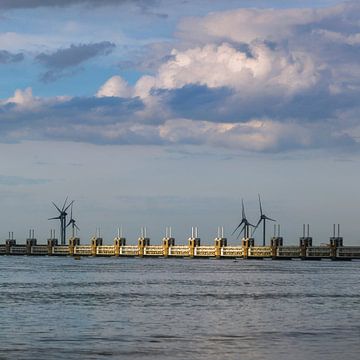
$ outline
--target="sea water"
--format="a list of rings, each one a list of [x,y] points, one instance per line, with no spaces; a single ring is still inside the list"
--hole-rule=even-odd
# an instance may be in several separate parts
[[[0,359],[249,359],[360,359],[360,262],[302,261],[163,259],[112,258],[90,258],[52,257],[0,256]]]

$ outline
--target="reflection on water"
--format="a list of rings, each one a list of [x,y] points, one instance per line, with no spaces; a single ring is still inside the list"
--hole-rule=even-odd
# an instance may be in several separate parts
[[[344,358],[358,360],[360,348],[360,262],[249,261],[169,259],[119,259],[83,258],[79,262],[71,258],[31,257],[16,257],[0,256],[0,359],[126,359],[130,358],[163,359],[335,359]]]

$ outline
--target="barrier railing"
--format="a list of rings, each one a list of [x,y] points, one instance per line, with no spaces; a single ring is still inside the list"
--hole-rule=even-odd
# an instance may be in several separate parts
[[[209,256],[210,257],[211,257],[215,256],[215,247],[213,246],[196,246],[194,249],[194,256],[205,257]]]
[[[243,247],[239,246],[228,246],[226,247],[222,247],[220,252],[222,257],[243,257],[244,255],[244,251]]]
[[[10,254],[15,255],[26,255],[27,251],[27,247],[24,245],[17,245],[10,247]]]
[[[83,256],[91,256],[92,254],[92,247],[89,245],[78,245],[74,247],[74,255]]]
[[[180,257],[189,256],[190,252],[190,250],[189,246],[185,245],[175,245],[177,246],[173,246],[169,247],[169,256],[171,256],[176,257],[176,256]]]
[[[164,249],[162,245],[150,245],[152,246],[148,246],[144,247],[144,256],[148,255],[149,256],[163,256],[164,254]]]
[[[31,247],[31,254],[34,255],[47,255],[48,253],[48,246],[46,245],[35,245]]]
[[[306,250],[306,257],[310,257],[308,258],[315,257],[322,257],[320,258],[332,257],[332,251],[331,247],[319,246],[314,246],[312,247],[308,247]]]
[[[69,246],[65,245],[57,245],[59,246],[54,246],[52,249],[52,254],[55,255],[69,255]]]
[[[96,251],[96,255],[109,256],[114,256],[115,254],[115,247],[112,245],[113,246],[103,245],[101,246],[97,246]]]
[[[272,257],[272,248],[270,247],[249,247],[248,250],[248,256],[251,257]]]
[[[360,247],[354,246],[346,246],[348,247],[343,247],[337,248],[336,252],[336,256],[339,258],[349,258],[360,259]]]
[[[301,248],[298,246],[282,246],[277,248],[276,255],[279,257],[287,257],[291,258],[294,257],[294,258],[302,256],[301,255]]]
[[[120,255],[129,256],[138,256],[139,254],[139,247],[137,246],[128,245],[126,246],[121,246],[120,249]]]

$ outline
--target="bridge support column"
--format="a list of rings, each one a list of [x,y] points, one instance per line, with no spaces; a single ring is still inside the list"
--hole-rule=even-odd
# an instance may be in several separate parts
[[[16,240],[14,239],[7,239],[5,244],[6,248],[6,254],[9,255],[10,255],[11,251],[11,247],[14,246],[16,246]]]
[[[53,247],[58,245],[58,239],[52,238],[51,238],[47,240],[48,254],[49,256],[53,255]]]
[[[163,239],[163,253],[164,257],[168,257],[169,255],[169,251],[170,247],[175,245],[175,238],[171,237],[166,237],[164,238]]]
[[[74,255],[74,251],[76,246],[80,245],[80,238],[75,237],[71,237],[69,240],[69,255],[73,256]]]
[[[120,249],[121,247],[126,245],[126,238],[122,237],[116,237],[114,240],[115,252],[115,256],[119,257],[120,255]]]
[[[98,246],[102,246],[103,242],[103,239],[100,237],[96,237],[95,235],[91,240],[91,252],[92,256],[96,256],[96,251]]]

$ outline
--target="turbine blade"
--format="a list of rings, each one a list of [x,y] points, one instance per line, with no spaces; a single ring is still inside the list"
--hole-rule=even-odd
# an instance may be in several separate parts
[[[62,210],[63,212],[66,205],[68,198],[68,196],[67,196],[63,205]]]
[[[262,206],[260,195],[261,194],[258,194],[259,202],[260,210],[260,214],[263,215]]]
[[[61,214],[61,211],[59,207],[53,202],[52,203]]]
[[[240,223],[233,232],[232,235],[237,231],[239,227],[241,227],[242,224],[245,223],[244,219],[242,219],[242,221]]]
[[[244,224],[244,225],[240,231],[237,237],[238,240],[240,236],[243,232],[246,226],[246,224]]]
[[[276,220],[270,218],[264,215],[264,219],[271,221],[276,222]]]
[[[253,235],[260,224],[262,220],[262,218],[260,218],[258,222],[254,228],[253,233]]]
[[[60,217],[52,217],[54,218],[49,218],[48,220],[60,219]]]
[[[241,225],[243,223],[241,222],[235,229],[232,234],[233,236],[234,234]]]
[[[244,202],[242,198],[242,218],[245,219],[246,218],[245,213]]]
[[[62,211],[66,212],[71,205],[72,207],[73,202],[74,204],[74,199],[73,201],[69,202],[71,203]]]
[[[78,230],[80,231],[80,228],[75,224],[74,223],[74,227]]]

